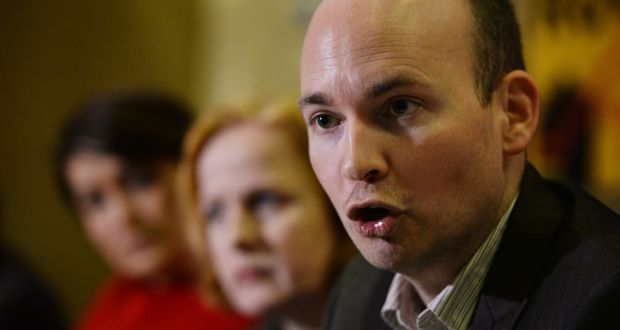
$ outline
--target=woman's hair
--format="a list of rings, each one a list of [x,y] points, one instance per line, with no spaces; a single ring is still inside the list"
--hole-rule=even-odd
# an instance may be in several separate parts
[[[183,138],[193,119],[190,109],[173,97],[156,91],[125,91],[98,95],[83,102],[66,122],[61,131],[54,157],[55,175],[62,194],[68,202],[72,199],[65,172],[66,163],[71,156],[81,151],[93,151],[108,154],[119,158],[125,162],[138,165],[146,165],[157,162],[166,161],[178,162],[181,157]]]
[[[179,187],[183,208],[186,212],[186,220],[204,236],[204,226],[205,220],[198,207],[197,170],[198,157],[207,144],[217,135],[224,130],[241,124],[250,123],[261,125],[284,133],[294,145],[300,156],[308,161],[308,171],[312,171],[308,154],[308,142],[305,123],[297,108],[297,102],[292,99],[281,99],[277,101],[252,100],[235,105],[231,104],[214,106],[195,122],[185,139],[183,158],[180,166]],[[329,222],[336,233],[337,246],[335,250],[333,272],[326,280],[333,282],[345,264],[355,252],[354,248],[335,211],[326,194],[324,194],[325,202],[332,216]],[[206,285],[208,297],[213,303],[226,307],[227,303],[211,271],[207,269]],[[206,245],[202,244],[202,249],[206,249]]]

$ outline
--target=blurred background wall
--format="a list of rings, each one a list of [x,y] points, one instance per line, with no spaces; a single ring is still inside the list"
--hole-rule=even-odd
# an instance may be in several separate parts
[[[620,211],[620,0],[516,0],[523,28],[523,38],[526,60],[529,72],[533,75],[542,92],[542,116],[536,141],[530,149],[530,158],[546,175],[574,182],[581,185],[594,194],[615,210]]]
[[[22,253],[58,292],[70,316],[75,317],[108,271],[83,238],[78,224],[59,199],[51,174],[50,156],[60,124],[73,106],[88,94],[102,89],[136,87],[157,87],[171,92],[187,100],[200,110],[210,103],[242,95],[296,93],[298,88],[298,59],[305,26],[318,0],[278,0],[262,1],[240,0],[88,0],[2,0],[0,4],[0,192],[2,219],[0,232],[2,239]],[[530,70],[542,88],[544,111],[540,133],[530,152],[530,158],[548,175],[570,179],[586,186],[613,207],[620,211],[620,28],[617,16],[617,0],[517,0],[524,31],[525,54]]]
[[[196,68],[196,98],[202,106],[234,97],[250,97],[258,95],[291,94],[296,95],[298,88],[299,57],[306,27],[319,0],[278,0],[260,1],[238,0],[198,0],[201,17],[197,23],[203,37],[197,40],[196,57],[200,59]]]

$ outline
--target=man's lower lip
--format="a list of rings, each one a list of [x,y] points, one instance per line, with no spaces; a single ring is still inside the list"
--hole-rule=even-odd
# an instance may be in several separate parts
[[[388,236],[394,229],[397,218],[393,216],[390,216],[374,221],[355,221],[354,226],[358,233],[365,237],[374,238],[379,238]]]

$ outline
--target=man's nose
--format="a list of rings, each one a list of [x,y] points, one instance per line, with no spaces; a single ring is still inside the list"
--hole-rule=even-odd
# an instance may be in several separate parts
[[[388,173],[388,164],[383,152],[382,141],[382,134],[378,130],[363,122],[352,120],[347,128],[345,136],[343,140],[344,147],[342,167],[342,174],[350,180],[357,181],[364,181],[370,183],[381,179]]]
[[[245,211],[241,211],[237,220],[233,226],[233,241],[235,248],[245,252],[249,252],[258,250],[264,247],[264,241],[262,238],[261,230],[259,220],[250,213],[252,212]]]

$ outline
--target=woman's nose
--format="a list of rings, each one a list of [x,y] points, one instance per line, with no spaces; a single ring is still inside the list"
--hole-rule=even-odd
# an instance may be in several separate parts
[[[260,221],[249,212],[245,211],[241,213],[241,214],[233,229],[234,246],[241,251],[248,252],[259,250],[265,247],[264,241],[261,232]]]

